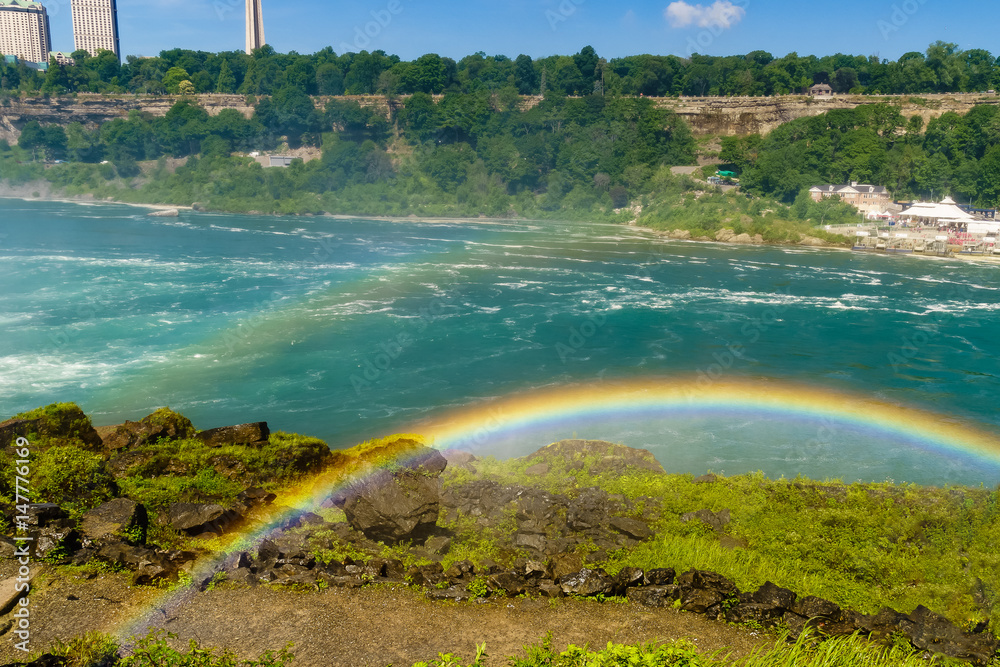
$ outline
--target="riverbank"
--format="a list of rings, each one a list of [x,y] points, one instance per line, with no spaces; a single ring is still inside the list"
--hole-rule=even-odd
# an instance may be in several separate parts
[[[32,446],[31,476],[38,499],[54,502],[27,513],[34,542],[33,636],[39,649],[87,630],[123,635],[158,627],[180,634],[179,646],[193,638],[250,656],[295,640],[307,665],[385,664],[386,655],[405,664],[486,641],[507,653],[552,631],[560,644],[694,637],[701,648],[726,646],[740,655],[765,641],[764,628],[786,627],[795,634],[811,625],[833,636],[859,631],[985,665],[996,653],[998,571],[994,546],[1000,529],[995,490],[774,480],[758,475],[692,477],[667,473],[649,452],[601,441],[565,440],[509,461],[425,448],[418,435],[398,435],[334,452],[314,438],[270,431],[263,421],[200,431],[182,416],[164,408],[136,422],[94,430],[77,406],[59,403],[0,422],[0,441],[24,436]],[[13,578],[13,559],[6,559],[3,572]],[[0,657],[14,657],[8,644],[0,647]],[[334,620],[343,631],[323,633]],[[0,548],[9,552],[14,544],[4,537]]]
[[[0,198],[14,199],[26,201],[45,201],[86,205],[101,204],[118,204],[127,206],[157,210],[168,210],[172,209],[191,210],[192,206],[161,204],[143,204],[119,201],[111,198],[100,199],[91,194],[69,195],[63,192],[59,192],[47,181],[34,181],[19,185],[13,185],[8,182],[0,180]]]

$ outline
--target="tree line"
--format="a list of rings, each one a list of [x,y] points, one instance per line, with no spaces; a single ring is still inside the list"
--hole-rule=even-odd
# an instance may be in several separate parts
[[[880,103],[830,111],[818,116],[798,119],[779,126],[765,137],[757,135],[723,138],[720,156],[728,165],[740,172],[742,188],[754,194],[773,196],[789,203],[804,199],[808,188],[817,184],[858,182],[885,186],[899,199],[919,198],[939,200],[948,194],[961,203],[970,203],[980,207],[996,207],[1000,201],[1000,107],[980,103],[964,115],[946,112],[925,124],[919,114],[906,119],[894,105]]]
[[[872,56],[838,54],[821,57],[791,53],[778,58],[761,49],[744,55],[722,57],[696,54],[688,58],[647,54],[610,59],[601,58],[590,45],[573,55],[557,55],[535,59],[523,54],[513,58],[479,52],[457,60],[430,53],[408,62],[382,51],[336,54],[330,46],[310,55],[277,53],[267,44],[249,55],[239,51],[216,53],[172,48],[148,59],[129,55],[123,64],[111,53],[104,50],[93,56],[82,50],[74,52],[75,65],[60,65],[53,60],[46,73],[0,60],[0,91],[57,94],[88,92],[112,94],[173,94],[236,93],[248,95],[271,95],[290,85],[308,95],[435,94],[508,89],[522,95],[543,95],[551,91],[567,95],[609,94],[635,96],[756,96],[798,93],[817,83],[828,83],[836,93],[883,94],[909,94],[983,91],[1000,88],[1000,62],[985,49],[961,50],[956,44],[938,41],[922,52],[908,52],[895,61]]]

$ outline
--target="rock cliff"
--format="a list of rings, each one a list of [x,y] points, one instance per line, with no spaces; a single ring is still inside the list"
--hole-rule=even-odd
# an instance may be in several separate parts
[[[833,109],[848,109],[863,104],[886,102],[897,106],[905,118],[918,114],[925,122],[948,111],[963,114],[977,104],[999,104],[1000,96],[970,93],[930,95],[920,97],[843,95],[816,97],[797,95],[766,97],[699,97],[653,98],[658,106],[671,109],[687,120],[695,134],[742,135],[757,133],[766,134],[782,123],[802,117],[817,115]],[[126,117],[133,109],[162,117],[181,96],[106,96],[95,94],[80,94],[70,97],[7,97],[0,108],[0,138],[14,143],[27,121],[36,120],[43,124],[81,122],[91,128],[119,117]],[[253,112],[252,101],[240,95],[206,94],[194,97],[212,116],[224,109],[236,109],[248,118]],[[399,108],[406,96],[389,99],[383,96],[347,96],[339,98],[358,101],[363,107],[376,109],[388,116],[391,107]],[[520,108],[531,108],[541,101],[540,96],[524,96]],[[314,97],[318,109],[324,108],[330,97]]]

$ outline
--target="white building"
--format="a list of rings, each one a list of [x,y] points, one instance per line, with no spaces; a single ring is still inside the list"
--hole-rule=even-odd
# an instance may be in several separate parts
[[[71,5],[75,50],[86,50],[94,57],[100,49],[110,51],[120,58],[119,36],[117,16],[116,0],[71,0]]]
[[[48,56],[51,50],[49,20],[45,7],[39,2],[32,0],[0,0],[0,53],[33,63],[48,63]]]

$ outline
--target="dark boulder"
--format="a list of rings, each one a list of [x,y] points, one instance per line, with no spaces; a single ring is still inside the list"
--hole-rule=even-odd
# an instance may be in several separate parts
[[[63,526],[51,525],[29,532],[29,536],[33,538],[29,548],[30,553],[36,558],[40,558],[52,555],[56,550],[60,550],[64,553],[70,553],[80,548],[81,544],[79,533],[74,529]]]
[[[752,621],[766,627],[773,625],[784,619],[786,613],[782,608],[767,604],[741,602],[725,611],[725,621],[733,623],[744,623]]]
[[[163,439],[172,440],[188,438],[194,435],[195,430],[191,422],[185,417],[167,408],[162,408],[144,417],[138,422],[127,421],[115,427],[103,436],[103,444],[104,448],[113,452],[127,450]]]
[[[677,577],[677,584],[686,590],[708,590],[718,592],[725,596],[735,596],[739,592],[735,584],[727,578],[715,572],[691,569]]]
[[[475,574],[475,568],[473,563],[468,560],[462,560],[454,563],[444,572],[445,576],[452,581],[471,581]]]
[[[434,536],[427,538],[424,545],[427,550],[437,554],[443,555],[447,554],[451,547],[452,541],[449,537],[442,535],[434,535]]]
[[[730,520],[730,512],[727,508],[716,512],[705,509],[685,513],[681,515],[682,521],[686,522],[694,520],[699,520],[703,523],[711,528],[716,532],[722,532]]]
[[[516,572],[502,572],[489,576],[487,580],[490,590],[511,597],[515,597],[526,592],[529,586],[527,579],[523,576]]]
[[[804,596],[806,597],[797,598],[790,609],[795,613],[808,619],[816,618],[826,620],[837,620],[840,616],[841,608],[834,603],[816,596]]]
[[[83,515],[81,525],[82,536],[85,541],[102,541],[110,538],[120,539],[124,536],[130,540],[141,544],[145,542],[148,525],[148,515],[144,506],[128,498],[117,498],[102,504]]]
[[[580,571],[560,578],[559,583],[565,595],[575,595],[585,597],[600,595],[610,595],[614,592],[615,584],[614,578],[609,577],[601,568],[591,569],[585,568]]]
[[[14,447],[19,437],[26,437],[30,434],[37,433],[39,429],[40,419],[11,419],[0,423],[0,448]]]
[[[786,588],[780,587],[769,581],[767,581],[754,592],[749,595],[749,602],[760,604],[778,609],[782,611],[794,611],[797,594]]]
[[[476,456],[469,452],[463,450],[453,449],[440,450],[440,454],[447,460],[447,465],[453,469],[461,469],[473,473],[477,472],[473,462],[478,460]]]
[[[656,607],[662,607],[671,606],[674,600],[678,599],[679,593],[678,586],[668,585],[662,586],[648,586],[629,588],[626,592],[626,597],[631,601],[645,606]]]
[[[435,449],[424,447],[419,447],[407,456],[400,459],[397,463],[404,468],[419,473],[435,477],[439,475],[445,470],[448,463],[446,458],[439,451]]]
[[[646,523],[636,519],[616,516],[610,518],[609,523],[610,527],[619,533],[640,541],[650,538],[654,535],[654,531],[651,530]]]
[[[166,516],[166,522],[173,528],[193,536],[209,533],[222,534],[241,518],[239,514],[216,504],[176,502],[169,505]]]
[[[677,584],[682,591],[681,604],[681,609],[688,611],[716,616],[722,611],[723,604],[731,600],[738,600],[739,591],[733,582],[727,578],[717,573],[692,569],[677,577]]]
[[[197,432],[194,437],[212,448],[226,445],[237,445],[260,446],[269,443],[270,432],[266,422],[256,422],[213,428]]]
[[[653,568],[645,572],[645,585],[660,586],[673,584],[676,574],[674,568]]]
[[[972,634],[963,632],[942,616],[921,605],[907,616],[911,624],[906,633],[914,646],[918,649],[946,655],[950,657],[969,661],[978,665],[986,665],[992,660],[1000,646],[996,638],[987,633]]]
[[[414,585],[429,587],[434,587],[439,583],[446,580],[443,567],[438,561],[427,565],[417,566],[411,566],[406,573],[405,579]]]
[[[394,473],[384,470],[377,471],[361,484],[357,484],[347,491],[343,508],[351,526],[372,540],[393,544],[406,540],[422,542],[433,533],[439,513],[440,503],[440,480],[435,474],[425,474],[412,470],[404,469]]]
[[[642,569],[633,567],[626,567],[621,569],[615,577],[615,586],[614,595],[624,595],[627,589],[644,585],[645,578],[645,574]]]
[[[41,528],[53,526],[61,526],[66,525],[70,515],[57,504],[53,503],[35,503],[28,506],[27,517],[26,523],[28,527],[36,527]]]
[[[547,540],[544,535],[536,534],[531,534],[519,533],[514,536],[513,545],[516,548],[528,549],[540,553],[545,553],[547,550]]]
[[[547,577],[559,582],[562,577],[581,571],[583,567],[583,560],[580,555],[573,553],[562,553],[554,555],[548,562],[547,567]]]

